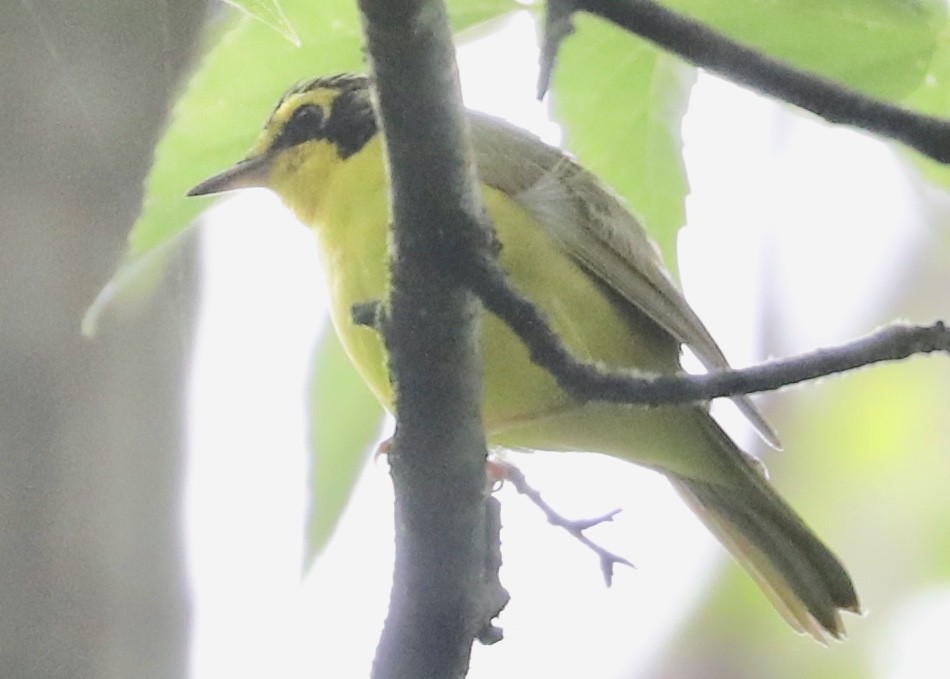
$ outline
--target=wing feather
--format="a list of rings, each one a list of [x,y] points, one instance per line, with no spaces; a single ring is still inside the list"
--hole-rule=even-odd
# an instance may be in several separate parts
[[[477,166],[482,181],[508,195],[535,217],[562,250],[673,336],[677,341],[689,347],[708,370],[726,369],[730,364],[702,322],[685,300],[665,268],[658,247],[620,198],[560,150],[544,143],[530,133],[488,115],[473,112],[470,119]],[[779,447],[777,435],[748,396],[741,396],[733,399],[745,416],[769,444]]]

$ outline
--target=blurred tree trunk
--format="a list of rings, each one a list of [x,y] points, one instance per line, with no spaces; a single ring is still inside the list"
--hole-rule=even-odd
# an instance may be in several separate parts
[[[154,302],[133,316],[107,318],[95,341],[79,336],[80,316],[114,268],[139,205],[142,180],[178,75],[186,64],[203,15],[204,0],[54,2],[15,0],[0,3],[0,268],[0,676],[11,679],[110,677],[184,677],[187,673],[190,604],[185,584],[181,504],[184,463],[184,391],[195,310],[191,246],[169,269],[171,273]]]

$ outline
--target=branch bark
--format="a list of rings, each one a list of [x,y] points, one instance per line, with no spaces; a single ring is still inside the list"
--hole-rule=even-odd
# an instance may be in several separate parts
[[[950,163],[950,121],[914,112],[864,95],[839,83],[795,68],[734,41],[700,22],[672,11],[651,0],[548,0],[539,93],[546,91],[560,43],[572,31],[571,17],[575,11],[584,11],[600,17],[673,53],[698,66],[762,93],[782,100],[814,113],[831,123],[851,125],[900,142],[941,163]]]
[[[454,248],[488,249],[493,240],[486,226],[462,107],[451,32],[442,0],[359,0],[390,172],[392,227],[390,298],[379,323],[387,346],[396,397],[397,429],[389,455],[395,492],[396,556],[390,608],[372,669],[376,679],[412,679],[461,677],[466,674],[474,638],[495,639],[498,633],[489,624],[508,599],[496,581],[497,509],[488,512],[485,471],[486,447],[480,418],[482,387],[477,335],[481,306],[475,296],[439,264]]]

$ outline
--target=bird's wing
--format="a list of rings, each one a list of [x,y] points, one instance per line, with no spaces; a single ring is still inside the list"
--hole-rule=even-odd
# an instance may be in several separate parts
[[[637,219],[614,193],[560,150],[545,144],[528,132],[485,114],[471,113],[472,138],[479,175],[482,181],[508,195],[535,217],[561,249],[672,335],[679,342],[689,347],[708,370],[727,369],[728,361],[702,322],[685,300],[664,266],[658,248]],[[768,443],[779,448],[777,435],[748,396],[740,396],[733,399],[742,412]]]

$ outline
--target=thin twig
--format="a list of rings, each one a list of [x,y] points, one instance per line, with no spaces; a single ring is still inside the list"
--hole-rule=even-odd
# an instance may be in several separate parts
[[[913,355],[937,352],[950,353],[950,329],[940,320],[927,327],[896,323],[882,328],[867,336],[839,346],[772,361],[748,368],[723,370],[704,374],[646,375],[609,370],[598,364],[581,361],[573,356],[553,329],[543,312],[533,303],[514,289],[508,277],[493,257],[469,257],[457,270],[481,299],[486,308],[502,319],[528,347],[532,360],[552,374],[563,389],[579,400],[592,400],[657,406],[667,404],[707,401],[716,398],[774,390],[793,384],[881,362],[905,359]]]
[[[584,11],[601,17],[685,59],[693,64],[767,95],[780,99],[812,112],[832,123],[851,125],[900,142],[941,163],[950,163],[950,121],[922,114],[872,98],[832,80],[800,70],[737,42],[694,19],[676,13],[651,0],[548,0],[547,16],[542,49],[539,94],[546,92],[560,42],[572,31],[571,17],[575,11]]]
[[[508,462],[493,460],[490,464],[500,469],[503,479],[509,481],[519,493],[525,496],[543,512],[550,524],[564,529],[572,536],[593,551],[599,558],[602,575],[608,588],[612,583],[614,566],[618,564],[635,567],[630,561],[613,553],[590,540],[583,532],[590,528],[611,521],[622,510],[616,509],[600,517],[584,520],[570,520],[562,516],[543,499],[539,491],[528,484],[524,475],[519,468]]]

